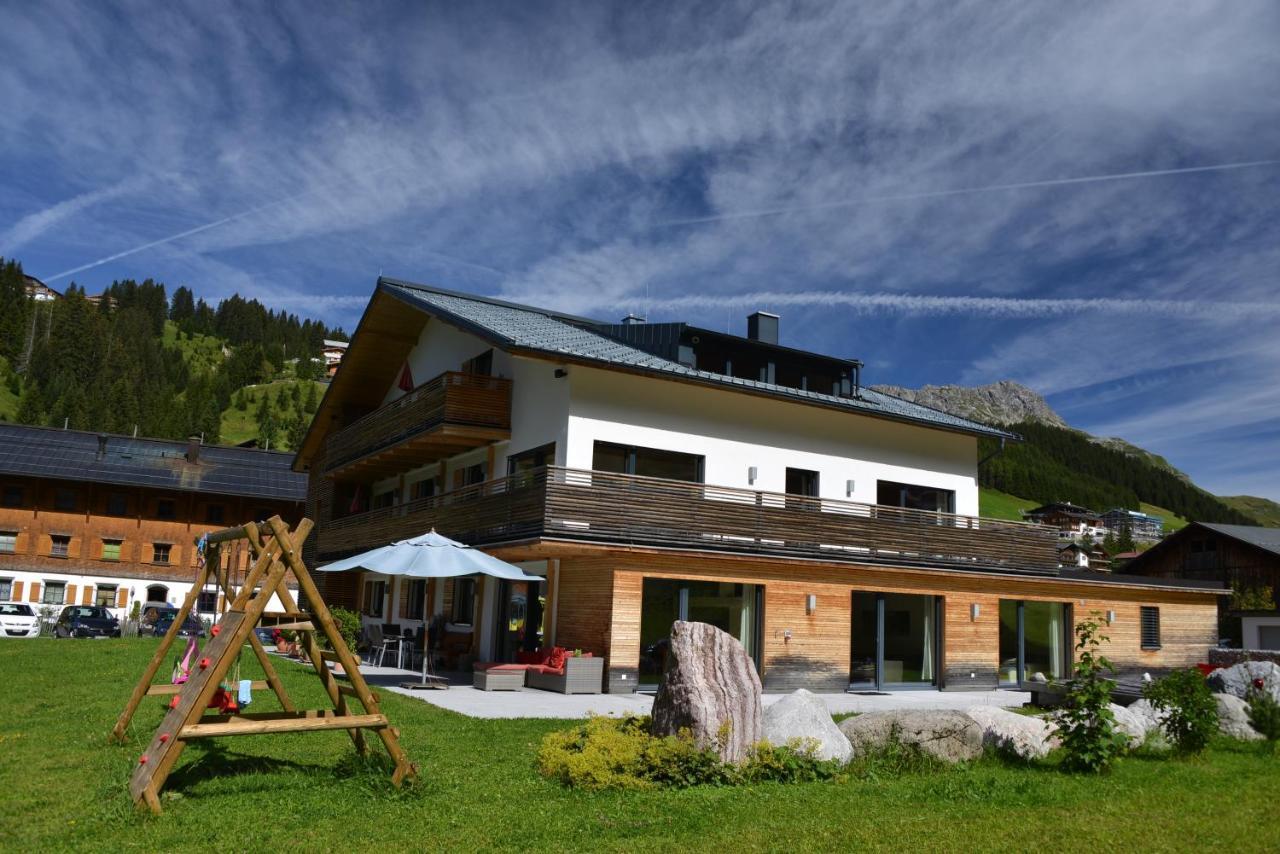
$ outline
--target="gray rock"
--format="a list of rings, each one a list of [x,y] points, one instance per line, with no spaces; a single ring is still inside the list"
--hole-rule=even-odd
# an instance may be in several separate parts
[[[1249,691],[1253,686],[1254,680],[1261,679],[1263,683],[1263,689],[1269,692],[1280,703],[1280,665],[1267,661],[1247,661],[1230,667],[1214,670],[1207,678],[1210,689],[1216,693],[1227,694],[1246,700]]]
[[[1137,701],[1127,707],[1128,712],[1140,721],[1148,734],[1162,731],[1163,720],[1168,715],[1163,711],[1155,708],[1149,701],[1144,698]]]
[[[1252,728],[1249,721],[1246,701],[1230,694],[1218,693],[1213,696],[1217,703],[1219,718],[1219,729],[1222,734],[1234,738],[1247,741],[1255,741],[1262,740],[1263,736]]]
[[[1129,740],[1130,747],[1137,747],[1144,743],[1149,731],[1145,715],[1139,715],[1127,708],[1111,703],[1109,707],[1115,717],[1117,730],[1123,732]]]
[[[893,741],[917,747],[923,752],[938,759],[951,763],[976,759],[982,755],[983,741],[982,730],[974,719],[963,713],[951,710],[904,710],[868,713],[844,720],[839,727],[851,743],[855,757],[886,747]]]
[[[762,739],[761,685],[753,663],[740,643],[730,635],[706,623],[678,621],[672,625],[667,669],[658,688],[653,707],[652,733],[659,736],[673,735],[688,729],[697,744],[714,749],[724,761],[739,764],[747,759],[754,745]]]
[[[966,714],[977,722],[982,731],[983,744],[997,749],[1010,752],[1023,759],[1042,759],[1059,744],[1056,734],[1056,725],[1040,717],[1018,714],[996,706],[978,705],[966,709]]]
[[[835,759],[844,764],[852,758],[853,750],[848,739],[836,725],[822,700],[807,690],[801,689],[765,707],[763,717],[763,737],[772,744],[812,749],[816,756],[825,760]]]

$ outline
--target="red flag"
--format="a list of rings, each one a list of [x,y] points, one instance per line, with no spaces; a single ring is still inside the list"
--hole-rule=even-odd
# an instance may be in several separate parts
[[[408,361],[406,361],[401,371],[398,383],[399,389],[406,392],[412,391],[415,386]]]

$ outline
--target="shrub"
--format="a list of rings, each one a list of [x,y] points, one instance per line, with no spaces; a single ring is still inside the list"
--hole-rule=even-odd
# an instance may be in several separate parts
[[[1218,729],[1218,716],[1217,705],[1202,674],[1196,668],[1174,671],[1165,677],[1145,687],[1144,695],[1156,709],[1165,712],[1162,729],[1178,753],[1185,755],[1199,753],[1206,747]]]
[[[763,782],[799,782],[829,780],[840,774],[839,762],[818,759],[810,747],[757,744],[747,762],[740,766],[723,763],[712,749],[699,747],[687,731],[667,738],[651,735],[649,716],[633,716],[617,719],[597,716],[570,730],[545,735],[537,757],[539,772],[568,786],[589,789],[640,789],[658,787],[682,788],[699,785],[728,785]]]
[[[1247,697],[1247,710],[1250,726],[1267,740],[1273,748],[1280,737],[1280,703],[1262,686],[1262,680],[1256,680]]]
[[[1096,773],[1106,770],[1114,759],[1125,749],[1126,739],[1123,733],[1117,731],[1115,719],[1109,707],[1113,682],[1103,676],[1104,672],[1115,672],[1110,660],[1098,653],[1099,646],[1110,639],[1100,633],[1099,614],[1095,613],[1081,622],[1075,628],[1077,660],[1073,670],[1073,679],[1067,688],[1064,708],[1057,719],[1064,756],[1064,766],[1069,770]]]
[[[330,612],[348,649],[354,653],[362,626],[361,618],[356,612],[340,607],[332,607]],[[328,638],[322,632],[319,637],[325,647],[329,648]]]

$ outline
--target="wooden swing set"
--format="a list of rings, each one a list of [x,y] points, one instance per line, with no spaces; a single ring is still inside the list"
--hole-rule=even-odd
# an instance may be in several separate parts
[[[346,730],[360,755],[368,752],[363,730],[375,730],[395,765],[391,781],[397,786],[417,773],[398,743],[398,733],[381,711],[377,696],[370,690],[299,554],[302,545],[314,525],[304,518],[292,532],[277,515],[263,523],[250,523],[209,534],[205,539],[206,553],[192,588],[133,691],[112,732],[111,739],[123,742],[132,717],[146,696],[171,696],[169,709],[140,758],[130,781],[130,792],[137,806],[145,803],[155,814],[161,811],[159,793],[188,741],[207,738],[293,732]],[[273,627],[293,630],[333,704],[333,709],[296,710],[254,630],[263,618],[292,620]],[[188,678],[180,684],[152,684],[204,587],[212,581],[223,594],[223,611]],[[267,678],[251,684],[253,689],[272,689],[283,711],[206,713],[247,642],[251,647]],[[233,588],[237,551],[246,545],[253,561],[237,593]],[[291,571],[310,609],[302,612],[284,580]],[[328,665],[332,660],[340,663],[351,684],[341,685]],[[284,606],[284,612],[270,613],[266,610],[274,594]],[[357,699],[365,711],[357,715],[348,706],[347,697]],[[322,632],[332,650],[322,649],[316,633]]]

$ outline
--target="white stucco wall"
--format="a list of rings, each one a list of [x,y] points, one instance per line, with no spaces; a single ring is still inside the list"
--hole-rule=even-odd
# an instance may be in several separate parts
[[[492,346],[481,339],[433,318],[427,321],[415,345],[407,358],[415,385],[419,385],[447,371],[459,370],[463,362],[484,353]],[[503,351],[494,349],[493,375],[503,377],[512,377],[511,357]],[[398,387],[401,366],[396,366],[396,371],[384,397],[383,406],[397,399],[405,393]]]
[[[574,366],[569,369],[571,396],[564,466],[590,470],[596,440],[704,455],[706,483],[772,492],[785,492],[785,470],[789,467],[819,471],[819,493],[822,498],[876,503],[877,480],[894,481],[955,491],[957,514],[977,515],[976,438],[958,434],[683,383]],[[758,469],[755,484],[748,483],[748,468]],[[854,481],[853,495],[847,494],[847,481]]]

